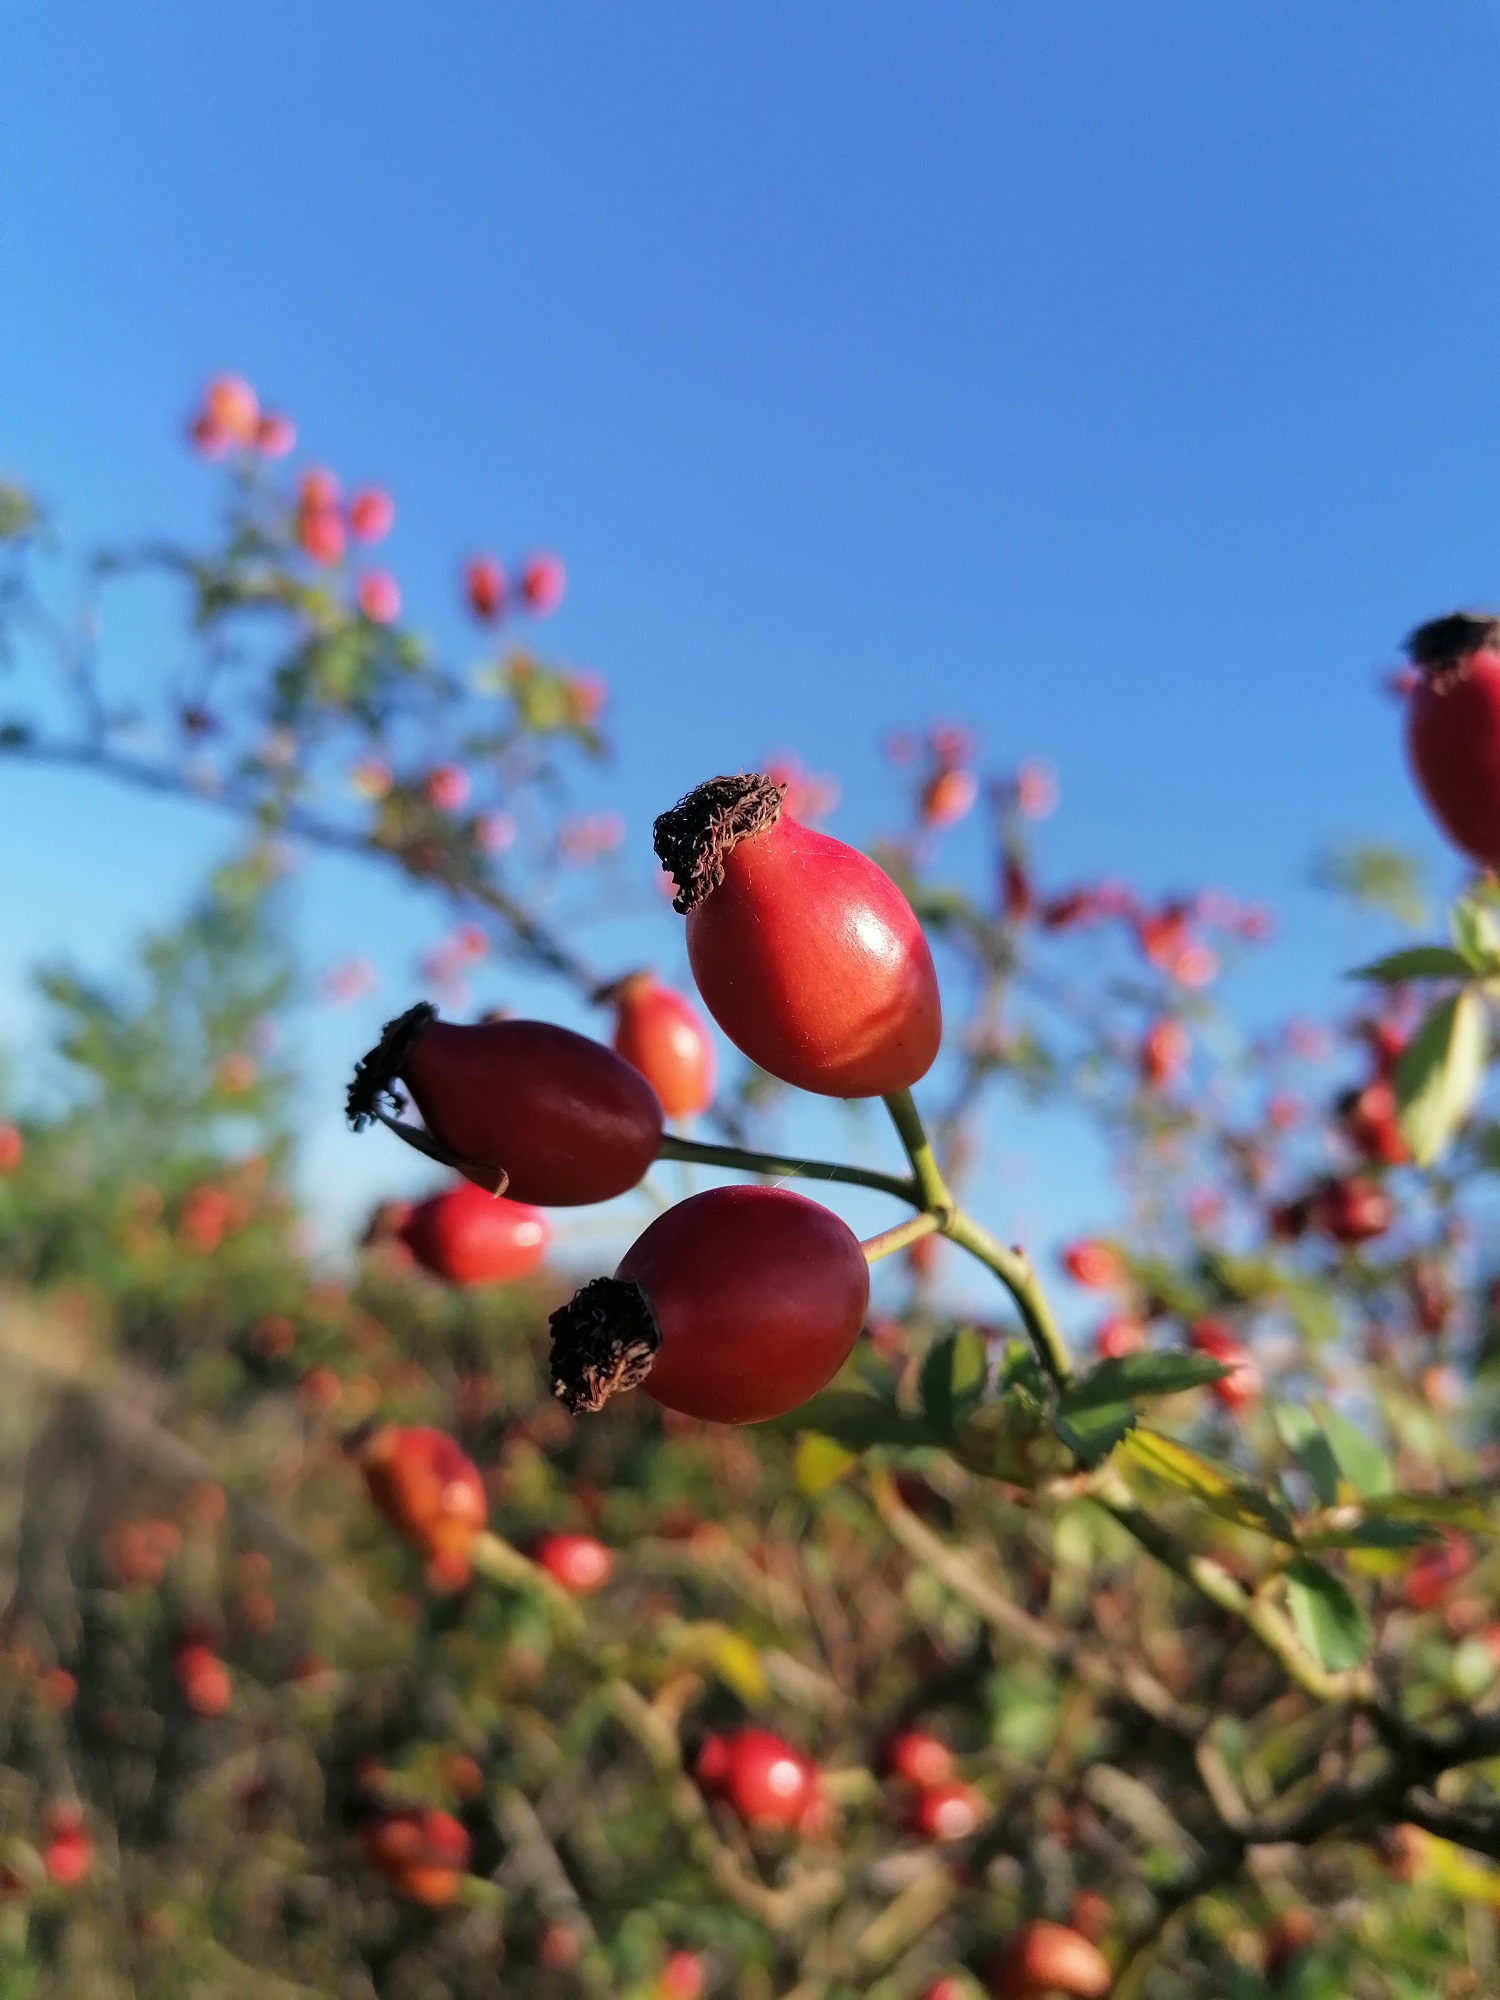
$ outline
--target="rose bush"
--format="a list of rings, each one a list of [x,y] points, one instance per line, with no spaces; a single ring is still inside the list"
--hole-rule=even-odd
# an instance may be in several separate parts
[[[470,558],[454,584],[488,652],[477,674],[444,665],[346,555],[393,530],[391,496],[292,465],[291,425],[221,377],[190,427],[227,482],[224,531],[205,547],[105,551],[86,570],[91,590],[157,570],[181,586],[196,666],[162,687],[154,748],[57,605],[43,520],[19,487],[0,496],[9,679],[0,750],[210,802],[244,826],[245,848],[117,990],[52,967],[41,982],[76,1089],[44,1098],[12,1072],[0,1114],[1,1413],[0,1974],[6,1992],[578,1993],[916,2000],[917,1995],[1485,1995],[1500,1985],[1500,1618],[1495,1611],[1497,1276],[1484,1235],[1500,1148],[1485,1092],[1487,1019],[1500,970],[1500,893],[1487,873],[1464,882],[1444,942],[1401,946],[1366,968],[1342,1019],[1237,1036],[1213,999],[1270,920],[1219,891],[1157,897],[1112,879],[1050,883],[1038,830],[1057,788],[1035,763],[987,774],[966,731],[941,723],[887,746],[910,809],[868,856],[814,829],[828,786],[789,767],[714,783],[662,815],[698,996],[644,967],[597,967],[545,915],[562,871],[621,868],[613,814],[559,810],[572,757],[601,757],[602,684],[509,641],[510,620],[555,610],[565,583],[556,557]],[[346,1267],[312,1257],[289,1183],[291,1075],[275,1033],[295,988],[281,940],[286,844],[356,855],[428,890],[450,926],[423,973],[451,1015],[476,964],[523,961],[598,1010],[595,1040],[544,1024],[402,1017],[360,1066],[349,1108],[433,1156],[431,1201],[384,1208]],[[1081,1214],[1055,1270],[984,1230],[986,1122],[1007,1093],[1092,1117],[1127,1190],[1118,1222]],[[1492,626],[1444,619],[1414,635],[1413,758],[1444,825],[1485,859]],[[883,1092],[891,1123],[864,1158],[811,1162],[777,1148],[790,1089]],[[566,1267],[532,1204],[589,1203],[644,1182],[637,1242],[612,1272]],[[841,1183],[888,1196],[897,1219],[862,1246],[816,1198]],[[978,813],[992,836],[985,884],[946,871],[944,831]],[[960,1254],[984,1269],[994,1306],[956,1317],[939,1278]],[[652,1167],[709,1165],[736,1185],[676,1201]],[[1367,854],[1331,872],[1391,900],[1392,858]],[[698,1002],[760,1066],[715,1060]],[[31,678],[60,662],[73,719]],[[1097,1323],[1070,1342],[1055,1299]]]

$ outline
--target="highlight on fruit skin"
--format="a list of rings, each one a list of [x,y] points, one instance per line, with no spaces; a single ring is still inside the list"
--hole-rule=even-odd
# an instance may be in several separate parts
[[[741,1185],[710,1190],[683,1201],[653,1221],[622,1258],[613,1277],[593,1280],[552,1316],[552,1391],[573,1414],[600,1409],[613,1393],[636,1386],[667,1408],[708,1421],[737,1424],[762,1421],[794,1410],[828,1384],[847,1358],[864,1322],[869,1296],[869,1268],[857,1238],[833,1212],[786,1189]]]
[[[347,1094],[347,1117],[356,1132],[377,1121],[489,1192],[545,1207],[601,1203],[638,1185],[655,1158],[663,1127],[662,1107],[646,1078],[610,1048],[556,1024],[523,1020],[486,1021],[470,1025],[441,1022],[428,1002],[387,1023],[380,1041],[359,1063]],[[425,1131],[399,1121],[406,1102],[397,1080],[404,1083],[424,1121]]]
[[[1404,643],[1419,677],[1407,703],[1406,750],[1419,787],[1442,831],[1465,855],[1489,867],[1500,866],[1500,620],[1489,614],[1453,612],[1419,626]]]
[[[712,778],[657,818],[654,831],[656,852],[677,883],[674,907],[687,916],[686,939],[694,979],[708,1010],[735,1046],[779,1080],[816,1094],[847,1098],[887,1095],[915,1084],[933,1064],[942,1039],[941,1002],[931,954],[915,913],[890,877],[859,850],[802,825],[781,810],[785,787],[755,773]]]
[[[819,1804],[818,1770],[812,1761],[775,1734],[750,1727],[726,1736],[707,1737],[695,1762],[694,1775],[706,1796],[723,1799],[747,1825],[789,1828],[799,1826]]]

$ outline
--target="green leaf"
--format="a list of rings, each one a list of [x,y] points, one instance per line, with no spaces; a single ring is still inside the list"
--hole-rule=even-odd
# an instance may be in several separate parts
[[[1351,1527],[1325,1530],[1306,1534],[1301,1538],[1303,1547],[1309,1549],[1334,1548],[1365,1549],[1406,1549],[1441,1538],[1437,1530],[1422,1523],[1379,1517],[1368,1517]]]
[[[1217,1516],[1294,1546],[1297,1540],[1296,1530],[1284,1508],[1236,1474],[1176,1440],[1145,1427],[1138,1427],[1123,1440],[1122,1451],[1133,1464],[1162,1482],[1205,1503]]]
[[[1283,1443],[1293,1455],[1313,1486],[1318,1498],[1326,1507],[1337,1499],[1338,1465],[1328,1440],[1311,1413],[1299,1405],[1276,1403],[1272,1410],[1273,1420]]]
[[[1500,969],[1500,920],[1493,909],[1476,897],[1466,895],[1455,904],[1451,917],[1451,927],[1456,947],[1471,969],[1482,974],[1491,974]]]
[[[1370,1629],[1363,1613],[1341,1582],[1321,1565],[1302,1555],[1290,1562],[1286,1571],[1293,1622],[1300,1638],[1327,1671],[1336,1672],[1355,1667],[1367,1657],[1371,1643]]]
[[[1399,1107],[1398,1121],[1404,1139],[1418,1165],[1432,1164],[1471,1112],[1483,1077],[1486,1044],[1484,1002],[1479,992],[1470,986],[1436,1005],[1398,1059],[1393,1080]]]
[[[1056,1434],[1085,1466],[1092,1468],[1101,1462],[1134,1427],[1137,1420],[1133,1407],[1128,1403],[1116,1402],[1089,1406],[1057,1417],[1053,1423]]]
[[[1102,1362],[1064,1393],[1058,1405],[1063,1415],[1071,1419],[1083,1411],[1129,1402],[1132,1398],[1176,1394],[1220,1380],[1233,1370],[1207,1356],[1188,1352],[1142,1352]]]
[[[1386,983],[1401,983],[1422,978],[1468,978],[1475,968],[1463,954],[1448,947],[1434,945],[1413,947],[1396,952],[1350,972],[1347,977]]]
[[[933,1445],[943,1441],[933,1426],[921,1419],[906,1416],[879,1399],[853,1391],[832,1390],[820,1394],[786,1415],[770,1420],[763,1428],[815,1433],[855,1451],[879,1444],[912,1446]]]
[[[983,1397],[988,1369],[988,1357],[982,1338],[970,1328],[936,1341],[923,1359],[919,1382],[921,1405],[929,1420],[945,1436],[964,1421]]]
[[[1369,1499],[1366,1504],[1367,1514],[1394,1521],[1406,1521],[1454,1527],[1493,1537],[1497,1531],[1494,1519],[1477,1500],[1463,1495],[1392,1494]]]
[[[799,1439],[794,1456],[794,1479],[799,1490],[806,1498],[817,1498],[833,1486],[856,1461],[854,1454],[832,1439],[815,1432],[807,1432]]]
[[[1319,1406],[1317,1414],[1341,1475],[1361,1498],[1368,1500],[1391,1493],[1393,1485],[1391,1467],[1383,1452],[1355,1425],[1332,1408]]]
[[[1357,907],[1384,911],[1409,927],[1415,928],[1427,922],[1426,898],[1423,892],[1423,865],[1417,857],[1395,846],[1341,841],[1325,852],[1315,866],[1314,878],[1318,885],[1346,898]]]

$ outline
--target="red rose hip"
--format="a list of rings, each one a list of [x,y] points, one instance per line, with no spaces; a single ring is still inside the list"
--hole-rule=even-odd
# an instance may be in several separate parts
[[[653,1087],[667,1117],[674,1119],[688,1118],[706,1110],[713,1100],[716,1073],[713,1046],[705,1023],[690,1002],[645,971],[623,979],[612,991],[617,1007],[613,1045],[617,1054],[639,1071]]]
[[[851,1351],[864,1320],[869,1296],[868,1266],[858,1240],[837,1216],[801,1195],[773,1187],[735,1186],[707,1191],[679,1204],[653,1222],[626,1253],[612,1278],[595,1279],[552,1317],[552,1391],[573,1413],[599,1409],[616,1390],[637,1386],[666,1407],[707,1421],[755,1423],[793,1410],[826,1385]]]
[[[686,915],[688,955],[699,991],[718,1024],[741,1051],[778,1079],[817,1094],[848,1098],[887,1095],[911,1086],[929,1070],[941,1041],[941,1004],[932,958],[916,916],[896,885],[868,856],[797,822],[781,810],[785,788],[756,773],[711,779],[655,821],[655,850],[678,884],[673,906]]]
[[[535,1549],[532,1559],[564,1589],[574,1594],[591,1594],[607,1582],[613,1566],[610,1550],[593,1536],[574,1533],[558,1533],[544,1538]]]
[[[1428,622],[1412,633],[1405,645],[1421,677],[1408,702],[1406,730],[1407,750],[1420,789],[1443,830],[1461,851],[1490,868],[1500,864],[1500,619],[1459,612]]]
[[[446,1282],[462,1286],[514,1282],[532,1274],[543,1262],[551,1233],[542,1211],[528,1204],[492,1195],[469,1181],[463,1181],[443,1192],[413,1206],[395,1232],[421,1266]]]
[[[348,1115],[356,1131],[372,1120],[394,1123],[383,1103],[403,1104],[393,1085],[398,1077],[407,1085],[426,1124],[428,1141],[397,1124],[401,1135],[458,1169],[479,1186],[547,1207],[600,1203],[637,1185],[655,1158],[662,1132],[663,1110],[648,1081],[629,1063],[597,1042],[551,1023],[512,1020],[465,1025],[444,1023],[425,1002],[387,1025],[380,1044],[360,1062],[348,1095]]]
[[[1038,1918],[1022,1926],[990,1974],[989,1989],[995,2000],[1040,2000],[1040,1996],[1056,1992],[1083,2000],[1104,2000],[1113,1981],[1109,1965],[1097,1948],[1074,1929]]]

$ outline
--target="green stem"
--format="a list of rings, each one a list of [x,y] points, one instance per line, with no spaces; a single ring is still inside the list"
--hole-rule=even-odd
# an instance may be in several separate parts
[[[736,1147],[717,1145],[664,1134],[657,1151],[659,1157],[766,1175],[775,1178],[797,1177],[832,1183],[862,1186],[886,1193],[919,1208],[925,1205],[918,1181],[847,1165],[775,1156]]]
[[[903,1089],[885,1096],[884,1102],[912,1167],[921,1206],[936,1213],[945,1225],[956,1207],[931,1148],[925,1129],[909,1090]]]
[[[923,1212],[860,1243],[867,1263],[873,1263],[937,1232],[941,1226],[938,1216],[930,1211]]]
[[[1054,1319],[1031,1262],[1020,1248],[1008,1249],[960,1210],[950,1217],[943,1232],[992,1270],[1010,1291],[1040,1361],[1059,1388],[1065,1388],[1073,1379],[1073,1365],[1063,1336]]]

